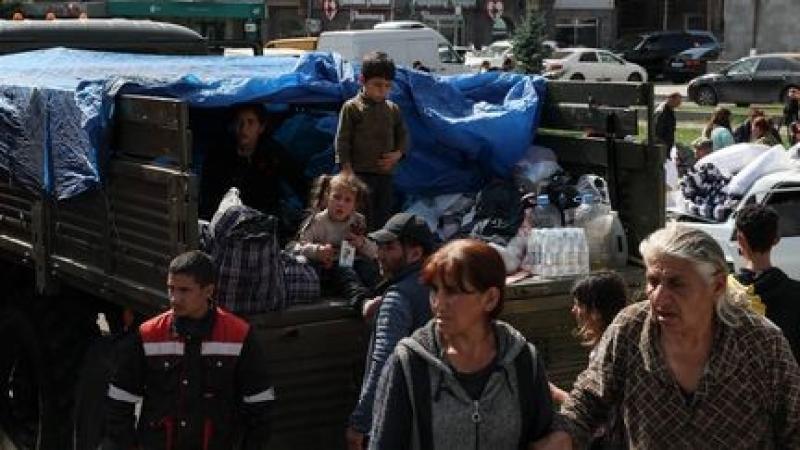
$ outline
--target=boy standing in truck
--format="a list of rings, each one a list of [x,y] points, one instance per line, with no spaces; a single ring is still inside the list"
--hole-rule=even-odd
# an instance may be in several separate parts
[[[394,167],[403,158],[407,143],[407,132],[398,106],[387,99],[396,71],[394,63],[385,53],[375,52],[364,56],[359,79],[363,87],[359,94],[346,102],[341,110],[336,139],[336,160],[344,174],[355,174],[366,183],[370,191],[367,212],[367,224],[369,232],[383,225],[392,213],[393,197],[392,175]]]

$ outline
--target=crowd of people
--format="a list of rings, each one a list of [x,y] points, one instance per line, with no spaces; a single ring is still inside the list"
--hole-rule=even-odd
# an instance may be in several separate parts
[[[746,119],[734,129],[732,122],[732,111],[724,107],[717,107],[710,117],[697,138],[691,142],[691,151],[685,151],[676,141],[677,122],[675,110],[682,105],[682,94],[675,92],[669,95],[666,100],[657,106],[654,118],[654,132],[657,142],[663,145],[669,150],[675,147],[678,171],[681,175],[685,174],[688,168],[708,154],[741,143],[754,143],[771,147],[785,144],[780,132],[782,126],[786,126],[786,142],[792,155],[798,155],[800,139],[800,89],[791,87],[787,90],[786,101],[780,121],[769,118],[763,109],[752,107]]]
[[[506,282],[505,262],[495,248],[477,239],[458,238],[439,247],[426,221],[411,213],[394,213],[391,173],[406,151],[407,133],[397,106],[386,98],[394,76],[394,64],[382,53],[367,56],[361,70],[362,91],[342,108],[336,140],[336,157],[342,172],[319,179],[312,191],[308,214],[288,248],[305,257],[335,294],[344,295],[372,326],[361,393],[343,432],[348,449],[521,449],[638,448],[800,448],[800,370],[796,361],[800,334],[800,308],[792,295],[798,284],[770,264],[770,251],[778,242],[777,215],[767,207],[750,206],[737,218],[737,241],[748,266],[730,279],[723,249],[706,233],[672,223],[643,240],[639,249],[645,265],[645,300],[631,304],[624,280],[612,272],[594,273],[578,281],[572,291],[578,339],[591,350],[586,368],[572,387],[549,384],[544,356],[518,330],[501,320]],[[169,267],[167,284],[171,310],[141,324],[120,349],[119,364],[108,388],[109,410],[103,449],[268,449],[270,409],[277,395],[266,369],[266,351],[246,323],[215,303],[217,280],[213,259],[198,250],[177,256]],[[217,201],[231,183],[241,190],[244,203],[252,202],[270,214],[280,213],[279,199],[257,195],[292,182],[276,145],[262,138],[267,127],[258,110],[248,106],[237,113],[237,150],[210,160],[205,189]],[[713,151],[715,141],[728,142],[729,115],[720,112],[704,131]],[[681,99],[672,96],[660,111],[659,133],[674,132],[674,111]],[[141,403],[141,414],[136,421],[135,406]]]

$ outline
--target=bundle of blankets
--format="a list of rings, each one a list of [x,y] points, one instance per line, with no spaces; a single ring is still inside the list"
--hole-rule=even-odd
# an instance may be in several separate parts
[[[732,178],[723,174],[713,163],[707,163],[690,169],[680,182],[680,188],[685,201],[683,208],[687,213],[719,222],[724,221],[733,211],[741,198],[735,198],[724,191]]]
[[[765,145],[744,143],[731,146],[717,151],[697,161],[680,181],[680,188],[683,198],[683,203],[678,205],[684,212],[718,222],[726,220],[735,209],[754,183],[763,176],[780,171],[796,169],[796,165],[781,145],[770,148]]]

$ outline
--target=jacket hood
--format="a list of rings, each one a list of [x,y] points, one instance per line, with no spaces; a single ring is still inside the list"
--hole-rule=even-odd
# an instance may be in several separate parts
[[[453,375],[453,370],[444,359],[444,355],[436,325],[435,320],[431,320],[424,326],[415,331],[411,337],[401,340],[398,345],[402,345],[420,356],[430,365],[448,374]],[[505,367],[512,365],[517,355],[525,348],[527,341],[521,333],[503,321],[496,320],[492,322],[494,328],[497,347],[496,366]]]

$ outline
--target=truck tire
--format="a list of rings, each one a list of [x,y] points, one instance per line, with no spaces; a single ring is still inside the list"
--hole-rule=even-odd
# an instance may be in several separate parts
[[[0,311],[0,339],[4,342],[0,370],[0,425],[11,442],[20,450],[68,450],[73,448],[73,425],[76,383],[85,352],[88,346],[99,334],[91,313],[73,299],[62,297],[40,297],[29,293],[12,293],[13,298]]]

